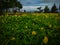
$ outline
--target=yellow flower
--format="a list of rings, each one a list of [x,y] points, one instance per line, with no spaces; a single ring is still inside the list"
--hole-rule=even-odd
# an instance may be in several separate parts
[[[49,26],[50,27],[52,27],[51,23]]]
[[[22,16],[27,16],[27,14],[23,14]]]
[[[15,37],[12,37],[11,40],[15,40]]]
[[[41,30],[45,29],[43,28],[45,27],[41,27]]]
[[[11,29],[14,30],[14,28]]]
[[[32,35],[36,35],[36,31],[32,31]]]
[[[46,44],[48,43],[48,37],[46,36],[44,36],[43,43]]]
[[[17,17],[16,13],[15,16]]]
[[[48,15],[45,15],[46,18],[48,18]]]

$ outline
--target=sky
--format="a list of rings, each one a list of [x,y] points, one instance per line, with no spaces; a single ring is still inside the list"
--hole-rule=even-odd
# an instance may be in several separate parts
[[[47,4],[50,9],[51,7],[54,3],[55,3],[58,8],[60,0],[17,0],[20,1],[23,6],[22,10],[30,11],[34,11],[37,10],[38,7],[42,7],[43,10],[44,8]]]

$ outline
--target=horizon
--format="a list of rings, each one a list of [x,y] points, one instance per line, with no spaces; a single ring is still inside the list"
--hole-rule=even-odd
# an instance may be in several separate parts
[[[46,5],[50,8],[51,8],[54,3],[56,4],[57,8],[58,8],[60,0],[17,0],[20,1],[23,6],[24,7],[20,10],[32,11],[37,11],[35,10],[39,11],[37,9],[38,7],[42,7],[43,10]]]

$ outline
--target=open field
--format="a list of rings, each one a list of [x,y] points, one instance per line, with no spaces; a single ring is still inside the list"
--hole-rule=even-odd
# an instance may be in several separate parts
[[[3,16],[4,15],[0,16],[0,45],[59,45],[60,43],[60,14],[56,13],[23,13],[25,14],[17,15],[18,14],[13,15],[9,15],[7,14]]]

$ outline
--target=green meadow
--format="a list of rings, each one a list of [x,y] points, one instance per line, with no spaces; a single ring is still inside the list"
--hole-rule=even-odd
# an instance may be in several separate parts
[[[0,18],[0,45],[59,45],[60,43],[60,14],[56,13],[27,13],[29,14],[25,13],[20,15],[14,14],[16,15],[11,15],[5,14],[7,15],[1,15]]]

